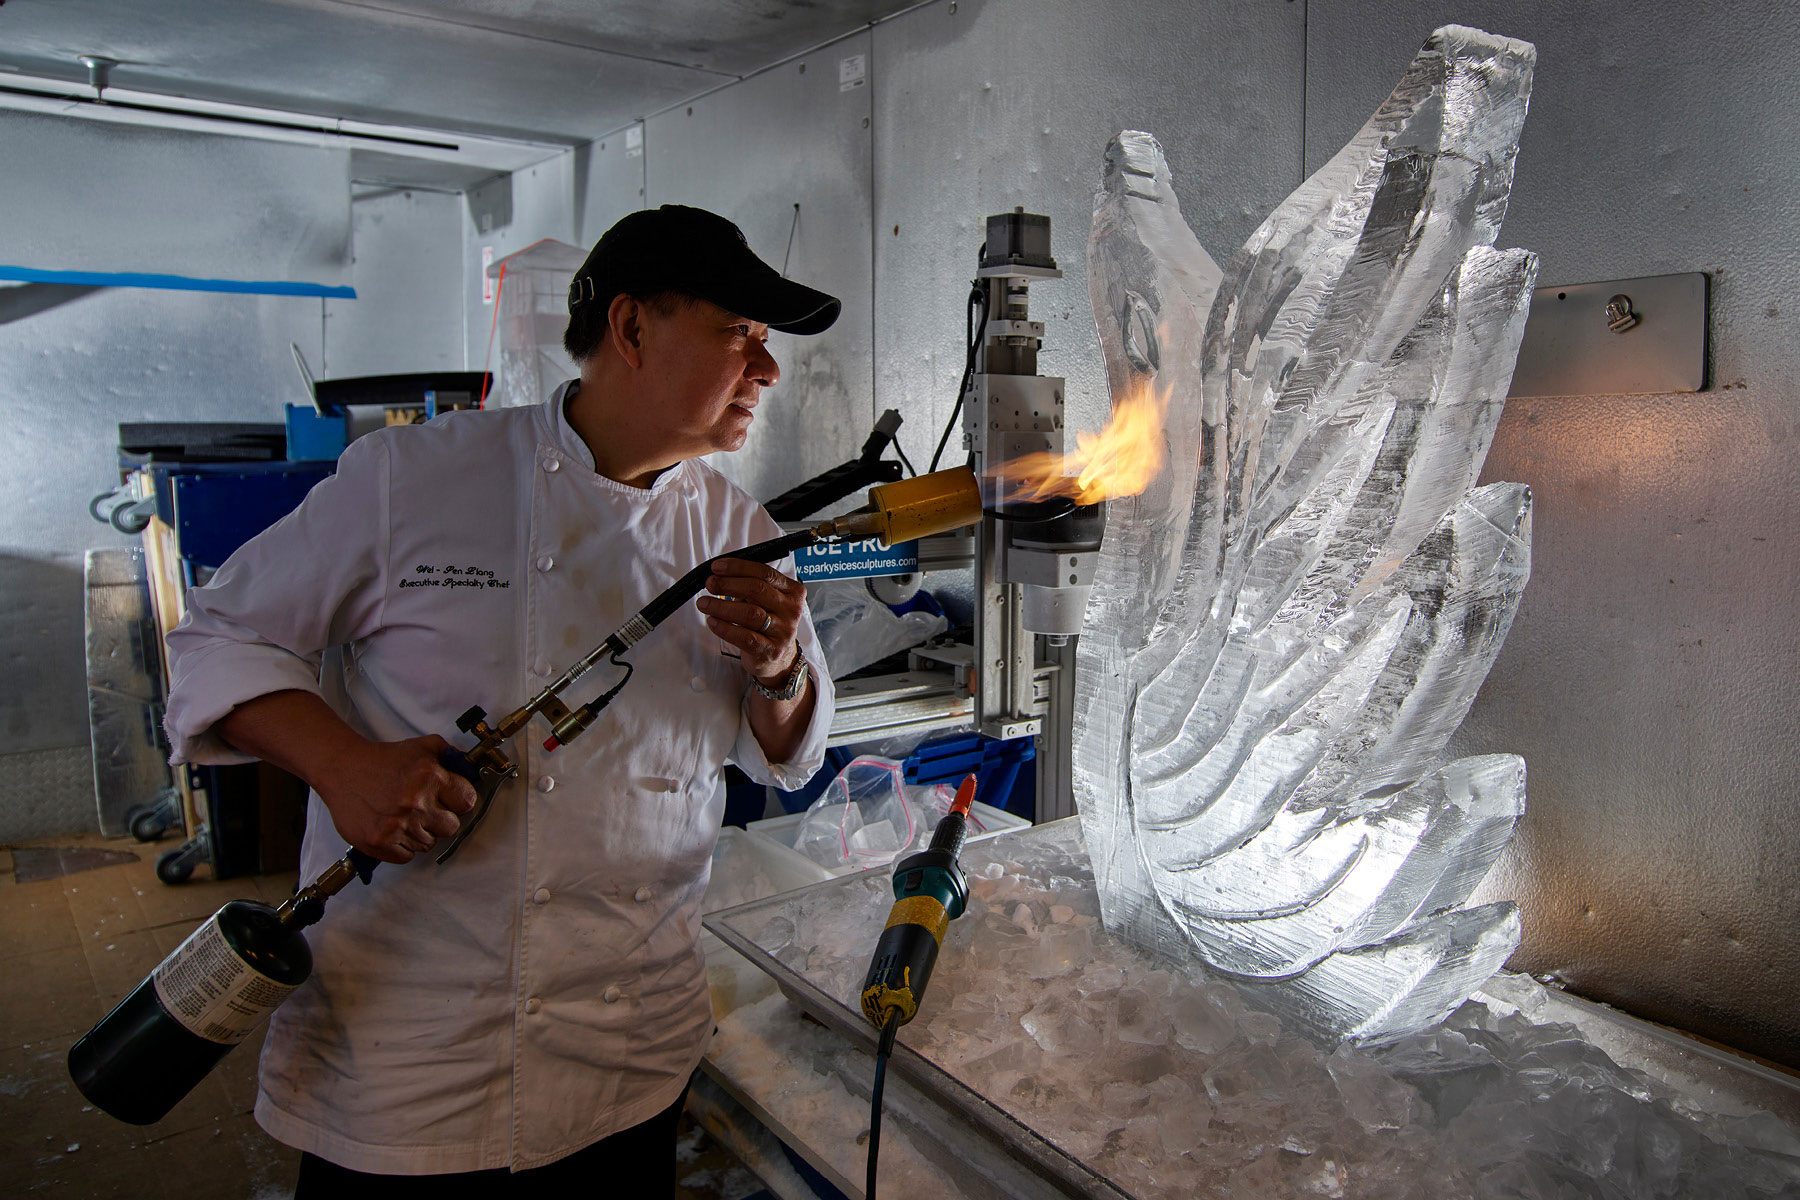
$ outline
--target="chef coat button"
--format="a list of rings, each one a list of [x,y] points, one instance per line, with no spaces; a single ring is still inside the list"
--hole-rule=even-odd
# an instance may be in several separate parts
[[[551,672],[551,666],[547,660],[540,660],[534,664],[533,669],[534,673],[540,676],[548,676]]]
[[[704,678],[698,674],[690,678],[690,687],[695,692],[703,692],[706,686]]]
[[[554,557],[550,555],[546,555],[539,558],[536,563],[537,569],[541,572],[549,572],[554,566]]]
[[[602,998],[605,1003],[611,1004],[617,1002],[622,995],[621,990],[618,986],[614,985],[606,988],[602,994]]]
[[[560,469],[560,460],[554,456],[546,456],[543,466],[545,471],[553,473]]]
[[[540,905],[547,904],[551,898],[551,893],[549,889],[540,887],[534,893],[532,898],[534,903]]]
[[[541,776],[537,782],[537,787],[540,792],[544,793],[548,793],[552,791],[556,785],[556,781],[554,777],[546,776]]]
[[[541,1000],[537,997],[531,997],[526,1001],[525,1010],[528,1014],[536,1014],[541,1010],[542,1004]]]
[[[644,903],[650,900],[652,896],[652,889],[647,886],[641,886],[634,892],[634,899],[640,903]]]

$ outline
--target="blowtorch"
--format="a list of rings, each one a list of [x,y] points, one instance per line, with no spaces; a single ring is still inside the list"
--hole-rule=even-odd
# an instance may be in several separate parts
[[[959,787],[949,811],[938,824],[927,849],[901,859],[894,869],[892,885],[895,900],[871,961],[861,992],[862,1013],[880,1031],[872,1096],[871,1124],[865,1193],[866,1200],[875,1198],[882,1095],[887,1060],[892,1051],[898,1028],[914,1019],[928,983],[948,924],[966,910],[969,886],[958,860],[967,835],[967,820],[976,790],[976,777],[970,774]]]
[[[356,878],[368,885],[378,860],[354,848],[278,908],[236,899],[219,910],[71,1048],[67,1061],[72,1078],[85,1097],[104,1112],[133,1124],[159,1120],[199,1082],[233,1046],[246,1039],[312,972],[312,955],[301,930],[322,919],[326,901]],[[970,468],[958,467],[871,488],[868,509],[708,559],[677,580],[543,690],[491,725],[482,707],[470,707],[455,723],[475,744],[443,754],[441,764],[473,785],[478,801],[435,860],[447,863],[485,817],[500,786],[520,773],[503,746],[539,714],[551,727],[542,748],[549,753],[580,736],[629,681],[633,667],[620,657],[703,589],[717,557],[769,562],[819,542],[874,538],[890,545],[974,524],[983,518],[983,491]],[[588,703],[571,709],[559,695],[603,658],[626,672],[616,684]],[[910,983],[916,997],[930,971],[930,956]],[[939,826],[962,828],[960,813]],[[962,841],[959,833],[950,852],[950,869]]]

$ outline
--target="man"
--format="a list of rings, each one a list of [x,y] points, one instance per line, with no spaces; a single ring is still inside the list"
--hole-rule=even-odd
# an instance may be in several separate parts
[[[484,1194],[642,1196],[672,1192],[674,1118],[711,1028],[697,913],[723,808],[720,766],[729,757],[758,781],[794,788],[818,768],[834,704],[799,582],[771,566],[714,556],[779,534],[760,506],[695,457],[740,447],[779,368],[764,345],[769,329],[816,334],[836,320],[838,300],[781,278],[753,255],[732,223],[701,210],[670,206],[625,217],[599,241],[572,283],[567,345],[581,373],[543,406],[452,415],[359,438],[298,510],[244,547],[190,603],[171,640],[173,684],[168,717],[177,762],[272,761],[312,786],[302,873],[308,879],[352,844],[395,866],[338,895],[311,936],[315,973],[271,1018],[255,1115],[276,1138],[305,1152],[298,1196],[408,1195],[402,1174],[435,1198],[466,1184]],[[579,741],[547,754],[528,730],[509,749],[522,770],[454,860],[440,868],[422,855],[473,807],[473,789],[438,764],[457,715],[474,703],[505,712],[542,688],[694,564],[714,559],[708,593],[631,649],[632,682]],[[614,682],[616,669],[601,665],[565,698],[581,703]]]

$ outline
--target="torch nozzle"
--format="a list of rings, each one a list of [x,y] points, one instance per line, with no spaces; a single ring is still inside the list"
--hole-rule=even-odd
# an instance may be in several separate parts
[[[973,803],[976,789],[976,778],[975,774],[969,774],[959,786],[949,810],[950,813],[962,816],[967,816]]]

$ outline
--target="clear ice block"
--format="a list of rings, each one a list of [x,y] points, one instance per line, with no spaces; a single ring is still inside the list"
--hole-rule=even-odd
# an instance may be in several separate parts
[[[1108,147],[1089,246],[1091,292],[1113,394],[1164,396],[1168,468],[1142,496],[1112,502],[1077,656],[1074,787],[1107,927],[1167,958],[1193,957],[1250,981],[1256,1002],[1327,1039],[1392,1040],[1444,1017],[1499,966],[1518,943],[1518,916],[1510,904],[1460,909],[1504,845],[1524,803],[1524,763],[1508,755],[1446,763],[1443,752],[1503,643],[1529,572],[1530,492],[1518,484],[1475,485],[1509,386],[1537,265],[1529,252],[1495,250],[1536,60],[1531,45],[1453,25],[1434,32],[1390,97],[1348,145],[1274,211],[1222,272],[1183,222],[1160,147],[1148,133],[1126,131]]]

